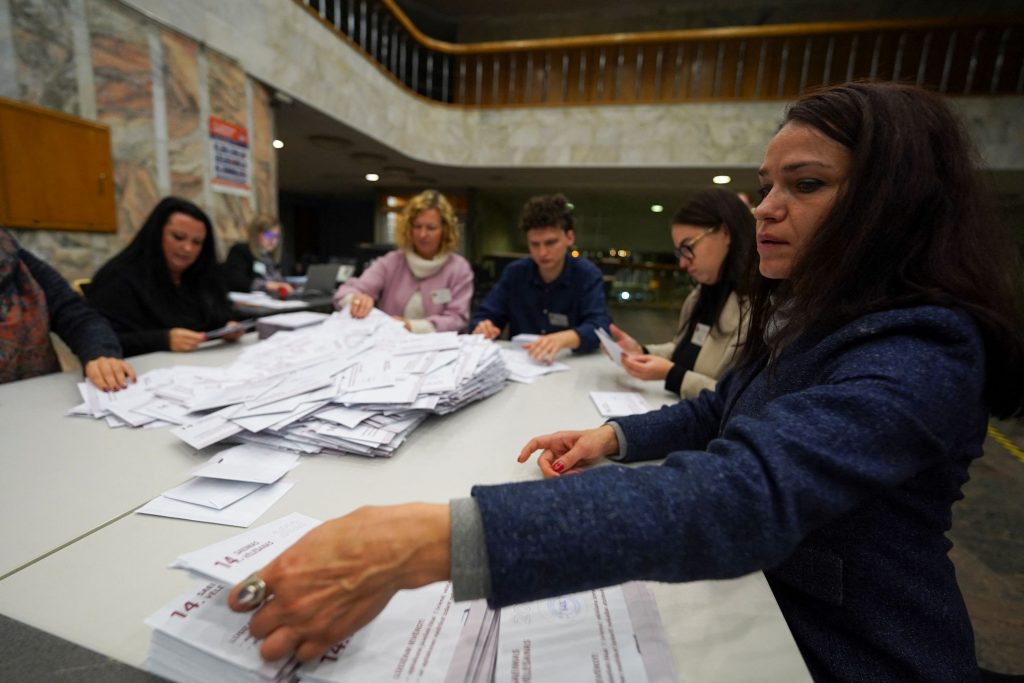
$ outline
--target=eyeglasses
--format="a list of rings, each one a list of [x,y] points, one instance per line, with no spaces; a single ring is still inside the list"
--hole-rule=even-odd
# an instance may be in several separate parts
[[[268,230],[261,233],[262,237],[268,240],[276,240],[280,239],[280,233],[274,230]]]
[[[695,238],[688,242],[684,241],[673,249],[678,260],[685,258],[692,261],[695,257],[693,249],[696,244],[701,241],[704,237],[718,229],[718,227],[712,227],[707,229]]]

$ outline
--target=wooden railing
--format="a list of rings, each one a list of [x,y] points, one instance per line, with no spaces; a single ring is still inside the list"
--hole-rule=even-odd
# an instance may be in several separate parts
[[[423,35],[392,0],[294,0],[371,58],[402,86],[432,101],[477,107],[498,107],[665,103],[704,101],[789,99],[813,87],[857,79],[905,81],[952,95],[981,95],[1024,94],[1024,17],[968,20],[928,20],[786,25],[623,34],[466,44],[445,43]]]

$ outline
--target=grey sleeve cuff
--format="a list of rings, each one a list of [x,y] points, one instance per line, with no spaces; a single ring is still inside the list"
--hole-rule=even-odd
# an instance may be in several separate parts
[[[615,461],[620,461],[625,459],[627,452],[628,445],[623,431],[621,427],[617,422],[609,420],[605,423],[612,428],[616,435],[619,446],[619,451],[617,454],[609,455],[608,459]]]
[[[477,502],[472,498],[451,499],[450,504],[451,536],[451,579],[453,587],[453,600],[458,601],[487,598],[491,590],[491,579],[489,569],[489,563],[482,517]]]

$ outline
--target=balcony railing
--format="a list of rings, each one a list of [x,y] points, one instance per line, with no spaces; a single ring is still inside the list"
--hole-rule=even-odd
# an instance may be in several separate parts
[[[400,85],[418,95],[437,102],[476,107],[500,107],[670,103],[705,101],[789,99],[811,88],[856,79],[905,81],[951,95],[983,95],[1024,94],[1024,17],[968,20],[929,20],[785,25],[622,34],[467,44],[446,43],[424,36],[392,0],[294,0],[363,52]]]

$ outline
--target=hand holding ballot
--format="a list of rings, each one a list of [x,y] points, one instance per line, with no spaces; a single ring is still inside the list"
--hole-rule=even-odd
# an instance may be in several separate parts
[[[623,352],[627,354],[643,354],[643,348],[641,344],[615,324],[610,324],[610,330],[613,338]]]
[[[273,596],[252,617],[249,628],[253,636],[263,640],[260,651],[265,660],[272,661],[294,652],[300,661],[310,661],[367,624],[383,609],[398,590],[418,587],[449,578],[450,571],[450,526],[448,505],[411,504],[391,507],[365,507],[313,529],[287,550],[254,575],[265,584],[265,597]],[[248,611],[260,606],[251,599],[247,603],[240,597],[253,595],[246,588],[250,579],[235,586],[231,592],[229,604],[234,611]]]
[[[626,372],[637,379],[646,380],[664,380],[673,366],[673,362],[667,358],[645,353],[642,345],[613,323],[610,327],[614,341],[610,337],[599,335],[604,350],[617,363],[621,365]]]

